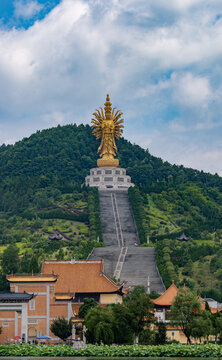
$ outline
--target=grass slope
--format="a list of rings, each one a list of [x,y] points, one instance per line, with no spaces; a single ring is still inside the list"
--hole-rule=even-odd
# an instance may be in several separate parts
[[[20,258],[26,254],[39,257],[39,264],[42,257],[68,259],[72,257],[85,258],[94,244],[101,245],[101,230],[98,223],[98,200],[90,197],[87,190],[81,187],[90,168],[96,167],[96,152],[99,145],[88,126],[73,124],[41,131],[12,145],[1,145],[0,153],[0,252],[4,251],[6,245],[13,243],[18,245]],[[222,177],[170,164],[153,156],[146,150],[121,138],[117,143],[120,166],[125,167],[139,189],[143,205],[143,219],[138,221],[143,227],[143,243],[149,237],[157,247],[159,267],[164,269],[163,277],[169,281],[174,277],[179,285],[185,280],[188,285],[200,291],[204,290],[209,295],[216,295],[210,290],[215,290],[217,298],[221,296],[222,272],[222,255],[220,251],[222,235]],[[192,240],[186,244],[178,243],[175,239],[183,230]],[[59,240],[49,239],[57,232],[63,238]],[[190,274],[189,267],[192,261],[192,270]],[[198,254],[195,259],[192,253]],[[97,209],[93,209],[96,203]]]

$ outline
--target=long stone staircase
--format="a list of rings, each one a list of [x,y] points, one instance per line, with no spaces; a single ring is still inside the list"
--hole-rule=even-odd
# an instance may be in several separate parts
[[[160,293],[164,292],[165,288],[156,266],[155,255],[155,248],[151,247],[140,247],[135,223],[127,191],[105,191],[103,190],[99,192],[100,196],[100,212],[103,236],[105,248],[95,248],[88,259],[104,259],[105,272],[111,276],[126,282],[127,286],[143,285],[146,289],[148,293],[154,290]]]

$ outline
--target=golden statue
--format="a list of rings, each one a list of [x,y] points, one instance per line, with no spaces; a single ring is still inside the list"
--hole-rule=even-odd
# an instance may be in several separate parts
[[[92,123],[93,133],[96,137],[96,139],[102,138],[101,143],[98,149],[101,159],[97,159],[97,167],[118,167],[119,163],[119,160],[114,158],[117,152],[117,148],[115,142],[115,138],[119,139],[123,131],[123,125],[121,125],[124,120],[120,119],[123,113],[119,110],[115,111],[115,106],[112,110],[109,94],[107,94],[104,110],[105,110],[105,117],[101,106],[99,111],[98,108],[93,114],[95,118],[92,119]]]

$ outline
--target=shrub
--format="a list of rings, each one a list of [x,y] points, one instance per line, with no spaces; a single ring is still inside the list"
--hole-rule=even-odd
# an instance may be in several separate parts
[[[29,344],[21,345],[14,344],[12,345],[0,345],[0,356],[9,357],[9,356],[48,357],[70,357],[74,356],[83,357],[87,357],[91,356],[96,357],[166,357],[181,357],[221,358],[222,356],[222,346],[213,344],[199,345],[192,345],[194,346],[177,344],[152,346],[153,345],[123,345],[119,346],[93,345],[89,345],[84,349],[75,349],[70,346],[64,345],[59,345],[55,346],[51,345],[27,345]]]

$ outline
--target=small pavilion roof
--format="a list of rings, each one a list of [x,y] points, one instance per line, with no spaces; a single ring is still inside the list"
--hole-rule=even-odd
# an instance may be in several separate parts
[[[181,236],[177,238],[177,240],[182,241],[186,241],[190,240],[190,238],[186,236],[184,232],[180,235]]]
[[[152,300],[155,306],[156,305],[167,306],[171,306],[173,302],[175,297],[176,297],[179,290],[174,283],[174,280],[173,280],[171,285],[161,296],[157,298]]]

